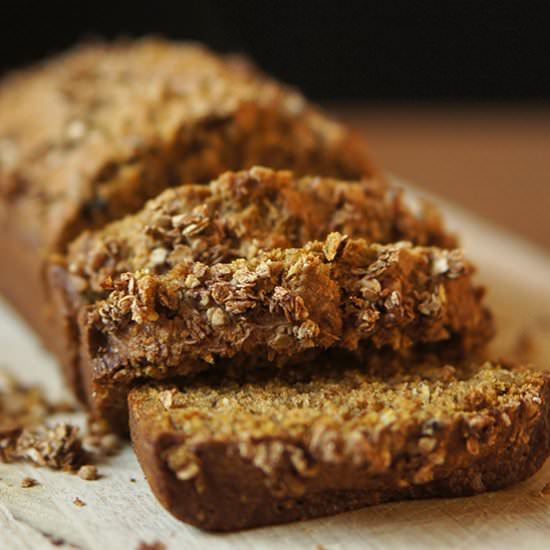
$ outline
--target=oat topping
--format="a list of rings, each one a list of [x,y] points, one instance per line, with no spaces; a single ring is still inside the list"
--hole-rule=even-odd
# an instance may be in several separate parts
[[[434,253],[432,261],[432,271],[433,275],[445,275],[450,278],[455,278],[461,276],[465,268],[463,254],[462,250],[456,249],[454,250],[440,250]]]
[[[338,231],[326,243],[327,260],[332,261],[345,242],[347,235],[381,243],[406,239],[422,245],[432,244],[449,247],[455,244],[454,239],[444,231],[440,218],[432,214],[429,218],[417,217],[403,207],[396,207],[402,197],[378,181],[346,182],[328,178],[312,177],[299,178],[288,172],[256,167],[246,171],[225,174],[206,186],[188,185],[166,191],[148,203],[140,213],[120,220],[95,233],[85,233],[70,246],[67,263],[72,276],[71,285],[84,302],[106,296],[105,281],[117,279],[121,274],[148,268],[159,274],[182,262],[199,261],[209,265],[233,260],[240,257],[251,258],[262,250],[302,246],[308,241],[325,238],[331,232]],[[198,284],[196,277],[190,274],[186,283],[191,289]]]
[[[5,369],[0,369],[0,434],[16,430],[22,427],[38,423],[48,415],[63,412],[70,412],[75,409],[68,403],[50,403],[38,387],[22,385],[12,374]]]
[[[336,259],[337,256],[342,250],[345,245],[346,240],[348,239],[348,235],[343,235],[339,233],[335,233],[333,232],[328,235],[324,244],[323,249],[324,254],[326,259],[330,262]]]

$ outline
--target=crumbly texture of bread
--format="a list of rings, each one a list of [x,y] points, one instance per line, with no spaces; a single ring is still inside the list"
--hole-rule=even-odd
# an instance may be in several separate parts
[[[83,46],[39,65],[4,78],[0,85],[0,243],[13,259],[0,275],[0,289],[47,338],[50,329],[44,315],[45,297],[40,294],[44,262],[50,252],[61,250],[84,229],[98,227],[136,210],[165,188],[187,182],[206,182],[228,169],[243,169],[259,163],[301,172],[355,178],[372,175],[373,171],[362,139],[308,105],[299,94],[271,80],[240,58],[216,55],[198,45],[174,43],[156,38]]]
[[[86,455],[78,428],[68,423],[58,423],[54,425],[48,421],[55,414],[73,409],[69,403],[55,403],[49,402],[41,389],[35,386],[26,386],[17,381],[13,375],[0,369],[0,462],[28,462],[38,466],[44,466],[54,469],[74,470],[81,464]]]
[[[369,244],[364,239],[350,239],[338,233],[331,233],[324,242],[315,241],[302,248],[265,251],[251,258],[208,266],[199,262],[179,264],[160,276],[147,271],[124,274],[116,281],[109,297],[85,309],[81,318],[81,352],[84,380],[95,413],[117,423],[123,422],[127,389],[137,379],[161,379],[179,375],[192,375],[204,369],[225,367],[249,369],[271,364],[299,363],[327,348],[349,349],[362,356],[384,347],[406,352],[415,345],[452,341],[459,353],[466,353],[483,345],[492,334],[492,318],[483,304],[483,290],[472,283],[473,269],[458,249],[450,251],[432,247],[413,247],[408,242],[389,245]]]
[[[225,531],[309,518],[399,499],[462,496],[498,489],[519,481],[534,473],[549,455],[550,376],[533,370],[486,363],[480,366],[420,365],[403,370],[389,366],[378,371],[325,368],[318,362],[303,380],[276,377],[240,383],[210,379],[193,383],[149,384],[132,390],[129,397],[131,430],[134,447],[151,487],[162,504],[179,519],[205,529]]]
[[[255,167],[241,172],[229,172],[207,185],[186,185],[166,191],[150,202],[137,214],[112,223],[97,232],[86,231],[70,245],[67,255],[51,263],[48,272],[50,290],[55,306],[55,321],[59,326],[58,332],[65,340],[65,364],[69,380],[78,388],[78,331],[77,318],[82,307],[109,296],[107,286],[126,272],[145,270],[160,274],[181,263],[199,261],[208,265],[226,262],[239,258],[251,258],[263,250],[301,246],[311,240],[323,239],[333,230],[372,242],[385,243],[406,240],[421,245],[434,245],[449,248],[456,244],[456,239],[444,230],[439,213],[431,205],[419,203],[416,213],[406,205],[403,194],[376,179],[352,182],[320,177],[296,177],[291,172]]]

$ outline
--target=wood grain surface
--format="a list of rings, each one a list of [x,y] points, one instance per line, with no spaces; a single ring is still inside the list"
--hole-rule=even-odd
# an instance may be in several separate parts
[[[379,165],[394,173],[405,176],[412,181],[422,182],[423,186],[468,208],[502,226],[517,232],[550,250],[550,106],[529,107],[509,106],[423,106],[349,106],[328,105],[328,109],[366,134]]]
[[[150,492],[131,449],[127,446],[121,453],[98,467],[102,476],[98,481],[85,481],[71,475],[23,465],[0,465],[0,546],[1,550],[76,548],[88,550],[137,549],[140,542],[162,541],[168,550],[271,549],[339,550],[397,548],[448,548],[472,550],[478,548],[523,548],[531,550],[548,548],[550,537],[550,497],[539,496],[541,489],[550,479],[550,462],[530,480],[506,491],[459,499],[446,499],[389,504],[311,521],[226,535],[206,534],[175,520],[160,507]],[[480,266],[479,278],[490,286],[489,299],[496,312],[500,332],[493,349],[495,355],[521,354],[544,368],[550,368],[550,258],[541,250],[450,205],[444,205],[451,226],[462,233],[466,250]],[[53,395],[62,395],[64,390],[55,364],[8,307],[0,303],[0,360],[27,382],[40,382]],[[19,483],[27,475],[38,480],[39,486],[25,489]],[[529,337],[529,346],[517,346],[520,335]],[[87,505],[79,508],[72,503],[77,496]],[[84,415],[76,415],[76,420],[82,422]]]

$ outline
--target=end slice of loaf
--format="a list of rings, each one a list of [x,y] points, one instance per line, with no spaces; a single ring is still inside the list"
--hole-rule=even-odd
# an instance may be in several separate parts
[[[332,233],[324,242],[314,241],[301,248],[265,251],[251,258],[208,266],[199,262],[179,264],[160,276],[147,271],[125,274],[116,282],[108,298],[88,307],[81,317],[81,362],[85,386],[93,409],[116,426],[124,427],[127,391],[134,382],[146,379],[165,379],[179,375],[194,375],[202,370],[228,367],[246,370],[263,368],[267,365],[299,364],[328,348],[351,350],[367,358],[380,347],[406,353],[419,346],[440,344],[460,355],[482,346],[492,334],[492,319],[484,304],[483,291],[472,280],[473,268],[458,250],[449,251],[431,247],[415,247],[408,243],[381,245]]]
[[[434,497],[455,497],[499,489],[525,479],[539,469],[550,452],[550,376],[529,369],[488,363],[474,367],[416,366],[403,371],[387,366],[377,372],[315,367],[316,372],[299,380],[280,377],[241,383],[214,379],[191,383],[146,385],[132,390],[129,397],[132,440],[140,462],[152,488],[162,505],[179,519],[205,529],[225,531],[322,516],[392,500]]]

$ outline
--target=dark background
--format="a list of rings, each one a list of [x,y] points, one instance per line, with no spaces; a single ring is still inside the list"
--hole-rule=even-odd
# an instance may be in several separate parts
[[[550,99],[550,19],[534,1],[439,2],[434,9],[424,8],[425,2],[400,3],[392,1],[368,2],[356,0],[322,1],[266,1],[218,0],[155,2],[40,1],[0,1],[0,72],[36,60],[90,36],[112,37],[156,33],[176,38],[201,40],[219,50],[238,50],[246,52],[265,69],[281,79],[299,86],[311,97],[321,100],[330,99],[433,101],[509,101],[538,102]]]

